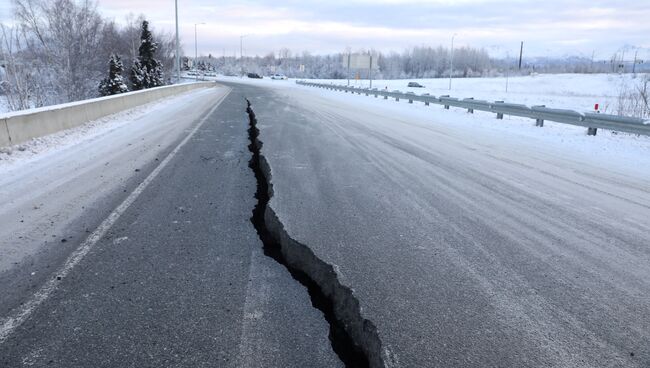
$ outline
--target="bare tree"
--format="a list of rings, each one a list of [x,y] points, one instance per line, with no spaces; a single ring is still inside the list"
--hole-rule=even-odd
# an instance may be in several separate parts
[[[98,96],[97,85],[105,74],[105,62],[113,54],[121,56],[124,61],[125,70],[130,70],[140,45],[140,26],[144,17],[130,14],[124,27],[118,27],[114,21],[103,19],[97,10],[96,2],[91,0],[13,0],[16,27],[2,27],[2,59],[6,61],[4,71],[0,76],[1,90],[6,96],[9,108],[15,110],[80,100]],[[175,48],[174,39],[170,33],[155,34],[159,47],[157,54],[167,75],[171,75]]]
[[[646,74],[631,85],[625,83],[621,87],[617,101],[617,114],[631,116],[642,118],[650,118],[650,75]]]
[[[101,78],[104,56],[96,51],[100,50],[103,22],[96,9],[96,4],[88,0],[76,2],[71,0],[56,0],[52,1],[34,0],[14,0],[16,15],[24,45],[21,51],[23,62],[30,65],[33,69],[38,71],[40,82],[44,88],[45,95],[40,97],[45,104],[59,103],[92,97],[96,95],[96,82]]]
[[[4,67],[0,82],[0,90],[5,97],[7,102],[8,108],[13,111],[17,110],[28,109],[34,105],[39,106],[40,102],[34,99],[40,95],[37,90],[38,84],[35,80],[34,75],[30,72],[30,68],[25,66],[21,61],[17,52],[21,47],[17,29],[0,25],[2,31],[2,35],[0,47],[0,57],[4,62]]]

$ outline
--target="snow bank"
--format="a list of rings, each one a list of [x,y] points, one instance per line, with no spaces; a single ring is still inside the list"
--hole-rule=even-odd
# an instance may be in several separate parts
[[[171,109],[177,105],[181,107],[192,103],[192,99],[202,98],[203,92],[191,94],[184,94],[171,96],[130,109],[94,120],[73,128],[67,129],[48,135],[34,138],[20,144],[6,147],[0,147],[0,175],[11,169],[15,169],[15,165],[24,165],[37,158],[42,160],[44,156],[58,152],[67,147],[94,140],[98,137],[115,131],[146,117],[154,112],[164,108]]]
[[[154,101],[161,98],[199,88],[214,86],[214,83],[207,83],[185,84],[168,86],[81,101],[58,105],[20,111],[0,115],[0,147],[22,143],[30,139],[43,136],[80,125],[86,122],[98,119],[118,112]]]

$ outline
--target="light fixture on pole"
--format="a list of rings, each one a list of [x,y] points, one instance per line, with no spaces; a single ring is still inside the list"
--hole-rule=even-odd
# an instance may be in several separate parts
[[[203,25],[207,23],[202,22],[200,23],[195,23],[195,51],[194,68],[196,72],[196,70],[198,66],[198,46],[197,27],[199,25]],[[198,72],[196,75],[196,79],[198,82]]]
[[[450,63],[449,82],[449,90],[451,90],[452,83],[453,63],[454,43],[454,39],[457,35],[456,33],[452,36],[451,43],[451,48]]]

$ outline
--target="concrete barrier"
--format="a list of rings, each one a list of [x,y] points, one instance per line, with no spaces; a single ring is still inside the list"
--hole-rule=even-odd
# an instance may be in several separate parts
[[[155,101],[162,98],[201,88],[215,87],[215,82],[201,82],[159,87],[150,89],[70,103],[14,112],[0,116],[0,147],[20,144],[30,139],[43,136],[78,126],[87,122]]]

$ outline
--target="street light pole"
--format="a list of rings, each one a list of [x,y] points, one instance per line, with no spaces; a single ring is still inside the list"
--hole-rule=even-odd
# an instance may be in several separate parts
[[[240,58],[241,72],[241,76],[245,75],[244,74],[243,57],[243,39],[250,35],[240,35]]]
[[[198,66],[198,46],[197,27],[198,25],[202,25],[206,23],[201,22],[203,23],[195,23],[195,52],[194,67],[195,71],[197,70]],[[198,73],[197,71],[196,79],[198,82]]]
[[[175,37],[176,43],[176,65],[177,79],[177,83],[180,83],[181,79],[181,75],[180,73],[181,67],[180,67],[179,36],[178,10],[178,0],[175,0],[175,17],[176,33]]]
[[[449,90],[451,90],[452,83],[453,63],[454,43],[454,38],[455,38],[457,34],[455,34],[452,36],[451,43],[451,50],[450,63],[449,82]]]
[[[509,63],[509,52],[508,50],[506,57],[506,81],[505,92],[508,93],[509,75],[510,64]]]

